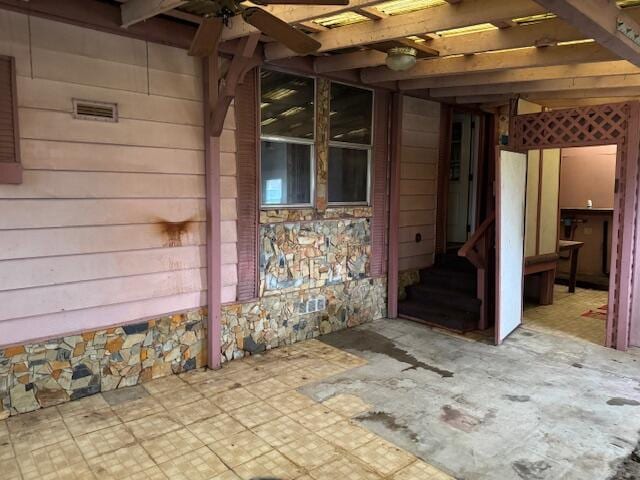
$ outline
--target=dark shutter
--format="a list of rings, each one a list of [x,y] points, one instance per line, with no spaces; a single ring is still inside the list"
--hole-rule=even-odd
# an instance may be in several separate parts
[[[5,183],[17,184],[22,182],[22,169],[20,164],[18,122],[15,66],[15,62],[12,57],[0,56],[0,183]]]
[[[259,226],[258,203],[258,150],[260,142],[258,132],[258,69],[254,69],[246,75],[244,83],[238,85],[235,98],[237,161],[238,218],[237,223],[238,281],[237,294],[238,300],[249,300],[257,297],[258,273],[257,269],[258,261],[258,230]]]
[[[387,206],[389,143],[389,93],[385,91],[376,91],[374,102],[373,170],[371,199],[373,210],[373,216],[371,220],[371,276],[380,276],[386,274],[386,248],[387,222]]]

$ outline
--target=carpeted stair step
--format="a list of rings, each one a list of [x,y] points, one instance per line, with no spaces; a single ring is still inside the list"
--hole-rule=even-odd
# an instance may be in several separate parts
[[[473,294],[456,290],[447,289],[437,285],[421,284],[410,285],[406,290],[408,295],[408,299],[429,304],[436,303],[468,312],[479,314],[481,307],[481,301]]]
[[[475,272],[476,270],[474,266],[464,257],[461,257],[456,254],[450,254],[437,254],[435,258],[435,266],[440,267],[447,268],[453,270],[465,272]]]
[[[444,306],[440,304],[430,304],[408,299],[398,303],[398,313],[404,316],[427,323],[431,325],[453,330],[460,332],[468,332],[477,329],[478,325],[478,314],[463,311]]]
[[[420,271],[420,279],[422,284],[428,285],[445,289],[453,290],[464,293],[475,295],[476,291],[476,274],[474,271],[468,272],[456,270],[440,266],[434,266]]]

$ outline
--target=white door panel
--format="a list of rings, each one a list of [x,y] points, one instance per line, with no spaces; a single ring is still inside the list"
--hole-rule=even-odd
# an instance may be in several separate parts
[[[526,174],[527,176],[527,158],[525,154],[501,150],[497,159],[496,183],[497,187],[496,234],[497,281],[496,302],[496,322],[495,335],[496,344],[499,344],[522,323],[523,301],[524,236]]]

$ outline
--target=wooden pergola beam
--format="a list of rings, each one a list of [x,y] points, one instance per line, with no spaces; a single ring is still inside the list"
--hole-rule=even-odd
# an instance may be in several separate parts
[[[363,50],[355,52],[324,57],[319,57],[314,60],[314,69],[316,73],[326,73],[344,70],[359,68],[376,67],[374,66],[384,65],[387,57],[386,53],[376,50]]]
[[[482,85],[505,84],[520,82],[589,77],[606,76],[619,76],[640,74],[640,68],[633,65],[626,61],[618,60],[613,61],[594,63],[564,65],[548,67],[539,67],[521,68],[496,72],[472,73],[465,75],[447,76],[398,81],[397,84],[398,88],[403,91],[412,90],[464,87]]]
[[[554,98],[544,99],[542,98],[535,101],[538,103],[549,108],[566,108],[586,106],[601,105],[615,103],[620,103],[630,101],[640,101],[640,96],[636,96],[634,97],[599,97],[580,99],[570,99]]]
[[[538,3],[565,20],[569,24],[580,30],[588,38],[593,38],[600,44],[622,59],[628,60],[636,65],[640,66],[640,45],[618,30],[619,23],[623,22],[632,35],[640,35],[640,26],[627,14],[622,11],[613,0],[537,0]]]
[[[129,0],[121,5],[122,27],[128,27],[132,25],[143,21],[183,5],[188,1],[180,0]]]
[[[364,83],[377,83],[389,81],[475,73],[482,72],[491,72],[521,68],[597,62],[612,60],[613,55],[606,49],[596,44],[579,44],[571,45],[536,48],[532,48],[510,51],[487,53],[457,57],[437,58],[418,61],[415,67],[410,70],[402,72],[395,72],[385,67],[378,67],[361,70],[361,78]]]
[[[497,20],[545,13],[544,9],[530,0],[514,0],[507,2],[500,0],[467,0],[459,4],[453,5],[446,4],[405,14],[397,15],[371,22],[364,22],[333,29],[329,31],[318,33],[312,36],[323,45],[317,52],[325,52],[343,48],[359,46],[388,41],[415,35],[444,30]],[[281,44],[272,44],[265,47],[265,59],[273,60],[296,56],[297,54]]]
[[[619,75],[596,77],[570,78],[551,80],[541,80],[495,84],[480,84],[471,86],[438,88],[429,90],[429,95],[435,98],[464,96],[471,92],[477,95],[520,94],[571,90],[622,89],[633,87],[640,87],[640,73],[633,75]]]
[[[295,24],[308,21],[327,16],[335,15],[349,11],[355,8],[366,8],[381,3],[386,0],[350,0],[349,5],[345,6],[329,6],[307,5],[303,7],[299,5],[277,6],[270,6],[260,7],[276,16],[287,23],[291,24]],[[246,36],[256,31],[256,28],[245,22],[242,18],[235,17],[230,19],[229,28],[225,28],[221,38],[224,41],[230,40]]]
[[[422,44],[438,52],[441,57],[524,47],[531,46],[545,46],[567,41],[579,40],[585,38],[582,33],[559,19],[550,19],[543,22],[506,29],[487,31],[449,37],[438,37]],[[336,71],[346,69],[371,67],[385,64],[385,57],[379,57],[379,64],[372,63],[372,57],[362,52],[358,52],[362,58],[352,53],[335,55],[331,57],[320,57],[316,59],[317,71],[322,72]],[[636,9],[637,14],[640,10]]]
[[[389,17],[389,15],[379,10],[374,7],[363,7],[354,9],[355,12],[372,20],[378,20]]]

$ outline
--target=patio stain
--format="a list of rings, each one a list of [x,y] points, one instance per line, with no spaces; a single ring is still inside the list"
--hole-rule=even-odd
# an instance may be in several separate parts
[[[401,371],[414,370],[420,368],[437,374],[443,378],[450,378],[454,376],[454,372],[447,370],[425,363],[403,349],[397,347],[395,343],[389,338],[371,331],[363,330],[361,331],[344,331],[323,336],[320,340],[323,342],[338,348],[356,350],[362,352],[369,352],[384,355],[406,364],[411,365]]]
[[[620,397],[611,397],[607,402],[608,405],[617,406],[640,406],[640,402],[633,400]]]
[[[625,458],[622,461],[618,467],[615,475],[610,480],[631,480],[640,478],[640,443],[639,441],[634,450]]]
[[[452,427],[465,432],[470,433],[484,421],[481,419],[465,413],[449,405],[442,406],[442,412],[440,417],[442,421]]]
[[[530,400],[530,396],[528,395],[503,395],[503,398],[513,402],[517,402],[522,403],[531,401]]]
[[[527,480],[542,480],[548,477],[545,472],[551,468],[550,464],[544,461],[540,461],[532,462],[524,460],[518,460],[511,465],[520,478]]]
[[[392,431],[405,433],[409,438],[415,442],[419,441],[417,433],[413,431],[406,425],[399,423],[395,416],[383,411],[377,411],[375,412],[369,412],[355,417],[355,419],[362,422],[366,422],[368,421],[380,423]]]

